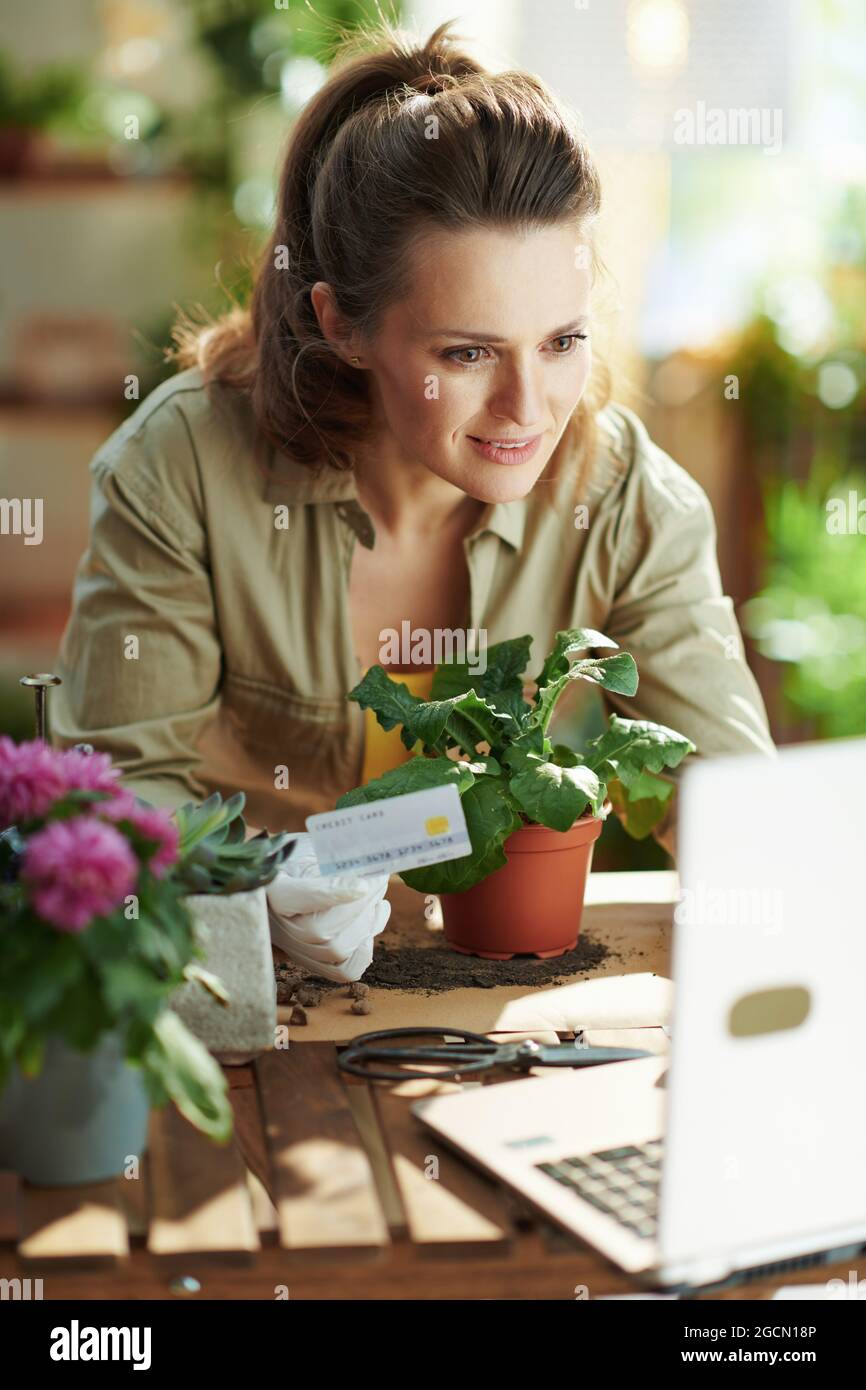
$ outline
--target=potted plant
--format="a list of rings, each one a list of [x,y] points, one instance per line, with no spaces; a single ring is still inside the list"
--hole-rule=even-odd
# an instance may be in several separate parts
[[[192,916],[195,935],[204,957],[209,988],[202,990],[193,979],[176,991],[170,1004],[193,1034],[224,1064],[238,1064],[273,1046],[277,1004],[269,921],[265,888],[294,848],[294,840],[287,832],[271,837],[265,829],[249,839],[242,813],[246,795],[240,791],[224,802],[218,792],[199,805],[189,802],[173,812],[179,835],[179,857],[172,876],[188,892],[184,901]]]
[[[547,732],[557,701],[571,680],[581,679],[628,697],[638,689],[637,666],[629,653],[569,660],[581,651],[618,647],[609,637],[590,629],[560,630],[537,678],[531,700],[524,699],[524,679],[532,639],[529,635],[490,646],[481,675],[466,663],[446,663],[436,668],[429,702],[419,699],[380,666],[372,667],[347,697],[374,711],[383,730],[401,725],[401,740],[410,750],[420,741],[423,751],[378,778],[339,797],[338,808],[442,785],[456,785],[473,847],[470,855],[401,873],[408,886],[441,899],[446,939],[454,950],[501,960],[522,952],[554,957],[576,945],[593,846],[612,805],[617,809],[629,834],[642,839],[662,817],[674,783],[658,775],[663,768],[674,768],[696,747],[688,738],[660,724],[610,715],[605,732],[589,741],[583,754],[550,740]]]
[[[27,78],[15,70],[6,53],[0,53],[0,178],[19,177],[27,173],[41,132],[61,117],[70,117],[86,93],[86,79],[81,69],[74,65],[54,64]]]
[[[17,745],[4,735],[0,741],[0,865],[0,1163],[33,1182],[52,1185],[98,1181],[115,1175],[146,1147],[149,1108],[173,1101],[191,1122],[217,1142],[227,1142],[233,1126],[226,1081],[220,1067],[169,1006],[170,997],[184,981],[197,980],[213,988],[219,985],[201,970],[191,915],[184,900],[188,884],[172,874],[179,857],[179,833],[168,813],[149,806],[118,785],[120,774],[107,754],[51,748],[39,739]]]

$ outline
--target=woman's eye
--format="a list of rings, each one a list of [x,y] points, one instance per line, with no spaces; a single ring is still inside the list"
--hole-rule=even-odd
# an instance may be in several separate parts
[[[560,343],[566,344],[565,349],[561,351],[555,350],[553,355],[566,355],[576,349],[576,344],[578,340],[583,341],[589,336],[586,334],[575,334],[562,335],[551,341],[555,344]]]
[[[445,354],[448,359],[459,362],[462,365],[472,366],[482,359],[477,357],[468,361],[460,361],[460,354],[471,353],[475,353],[479,354],[487,350],[477,346],[450,350]]]
[[[446,358],[456,362],[460,365],[470,367],[480,364],[484,360],[482,354],[488,353],[489,349],[482,346],[469,346],[461,348],[449,350],[444,354]],[[589,334],[574,334],[562,335],[551,341],[555,344],[565,344],[562,350],[554,348],[554,355],[568,355],[576,349],[577,341],[586,339]],[[468,359],[465,354],[476,354]]]

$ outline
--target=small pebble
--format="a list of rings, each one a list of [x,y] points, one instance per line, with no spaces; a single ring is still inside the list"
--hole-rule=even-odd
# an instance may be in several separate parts
[[[350,1007],[350,1012],[354,1014],[368,1014],[372,1012],[372,1004],[366,999],[355,999]]]
[[[297,990],[297,997],[299,1004],[308,1007],[314,1007],[318,1005],[320,1001],[320,994],[317,990],[307,987],[302,987]]]
[[[300,1005],[296,1005],[293,1009],[290,1018],[290,1024],[295,1025],[307,1025],[307,1016],[305,1011]]]

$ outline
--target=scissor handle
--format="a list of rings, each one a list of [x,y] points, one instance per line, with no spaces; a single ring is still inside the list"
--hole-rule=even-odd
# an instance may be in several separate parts
[[[467,1073],[487,1070],[495,1065],[502,1048],[485,1036],[456,1028],[409,1027],[371,1032],[356,1037],[344,1051],[338,1054],[338,1066],[348,1073],[369,1079],[400,1080],[415,1077],[442,1079]],[[405,1048],[369,1046],[382,1039],[420,1037],[460,1038],[470,1046]],[[455,1067],[440,1066],[435,1070],[407,1069],[405,1064],[420,1061],[437,1061],[441,1059],[459,1062]],[[362,1060],[374,1062],[398,1059],[404,1066],[394,1070],[370,1070]]]

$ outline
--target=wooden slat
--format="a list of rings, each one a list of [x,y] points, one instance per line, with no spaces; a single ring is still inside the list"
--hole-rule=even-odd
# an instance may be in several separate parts
[[[249,1068],[248,1084],[231,1086],[230,1097],[234,1115],[235,1135],[246,1169],[246,1182],[252,1205],[255,1223],[261,1239],[274,1239],[278,1226],[277,1215],[273,1200],[274,1183],[263,1129],[261,1111],[253,1070]]]
[[[252,1065],[248,1063],[238,1066],[227,1066],[223,1069],[228,1085],[231,1090],[255,1087],[255,1077]]]
[[[274,1178],[281,1245],[290,1250],[375,1251],[388,1243],[389,1236],[368,1157],[362,1144],[336,1064],[336,1049],[332,1043],[292,1043],[290,1047],[263,1054],[255,1064]]]
[[[147,1245],[151,1253],[161,1256],[197,1253],[235,1257],[259,1250],[259,1241],[246,1182],[246,1169],[234,1138],[226,1145],[216,1145],[182,1117],[173,1105],[151,1113],[148,1172],[151,1186],[151,1221]]]
[[[141,1156],[138,1177],[128,1177],[123,1175],[117,1179],[117,1196],[127,1224],[128,1233],[131,1238],[145,1238],[148,1232],[150,1211],[149,1191],[148,1160],[146,1153]]]
[[[375,1101],[394,1168],[394,1172],[407,1217],[409,1233],[415,1245],[426,1251],[483,1249],[487,1253],[509,1250],[513,1235],[512,1224],[497,1186],[449,1151],[430,1130],[425,1130],[410,1112],[410,1101],[438,1092],[457,1089],[456,1084],[421,1078],[386,1088],[380,1085],[375,1090]],[[430,1158],[437,1161],[438,1177],[427,1177],[425,1172],[434,1171]]]
[[[274,1182],[265,1137],[258,1091],[254,1084],[248,1088],[232,1088],[229,1095],[234,1117],[235,1137],[246,1168],[255,1175],[263,1188],[273,1201]]]
[[[276,1243],[278,1230],[278,1217],[276,1209],[267,1191],[256,1174],[247,1168],[246,1173],[246,1182],[256,1228],[262,1243]]]
[[[37,1187],[22,1181],[19,1191],[20,1235],[18,1250],[22,1260],[28,1262],[66,1261],[84,1265],[114,1263],[128,1255],[127,1225],[117,1190],[118,1179],[95,1184],[59,1188]]]
[[[362,1080],[347,1077],[344,1084],[357,1128],[371,1163],[379,1197],[386,1222],[393,1238],[405,1236],[408,1230],[407,1218],[396,1180],[372,1093],[372,1087]]]

